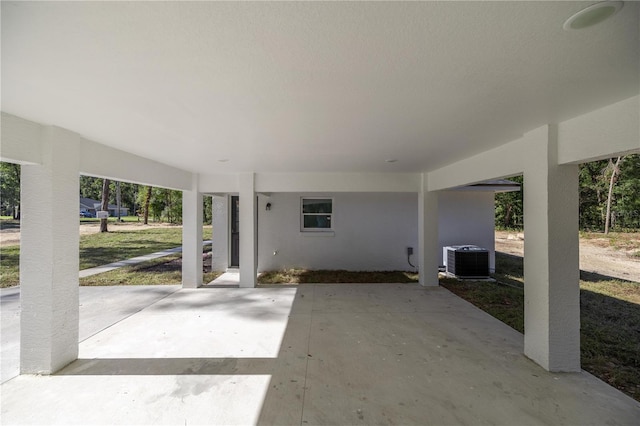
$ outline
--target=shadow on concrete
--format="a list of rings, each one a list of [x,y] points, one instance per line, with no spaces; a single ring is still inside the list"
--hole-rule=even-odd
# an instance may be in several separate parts
[[[270,374],[276,362],[276,358],[119,358],[115,359],[78,359],[54,375],[59,376],[65,376],[122,375],[257,375]]]
[[[19,301],[20,297],[20,293],[17,291],[15,292],[9,293],[5,293],[1,295],[0,296],[0,304],[10,303],[12,302]]]
[[[581,360],[582,368],[588,371],[637,400],[640,400],[640,305],[605,294],[614,287],[616,292],[638,292],[639,283],[602,274],[580,270],[580,280],[590,285],[581,285],[580,292],[581,351]],[[496,268],[499,273],[507,273],[523,281],[523,267],[524,261],[522,257],[503,253],[496,253]],[[587,286],[600,287],[603,292],[588,290]]]
[[[155,304],[149,308],[149,312],[154,311],[167,312],[201,310],[223,312],[234,316],[252,319],[265,320],[275,320],[288,313],[290,308],[274,308],[271,304],[271,300],[262,298],[255,297],[253,292],[247,291],[242,293],[238,292],[231,297],[217,299],[207,298],[195,299],[184,293],[174,294],[170,301],[166,303],[160,302]]]
[[[0,221],[0,230],[8,230],[6,229],[15,230],[20,230],[20,220],[18,219],[11,219],[7,220],[4,220]]]
[[[548,373],[521,355],[522,335],[440,288],[425,289],[415,285],[334,285],[301,286],[285,295],[288,312],[282,331],[278,328],[260,343],[248,341],[252,328],[265,325],[260,321],[248,325],[248,333],[236,338],[246,347],[278,341],[277,349],[245,358],[223,348],[237,337],[215,340],[204,327],[187,327],[183,322],[168,322],[207,353],[213,344],[221,346],[214,349],[234,355],[161,358],[164,348],[155,356],[111,358],[101,356],[80,358],[46,381],[10,381],[7,395],[14,396],[7,411],[17,420],[35,411],[41,424],[47,419],[109,422],[123,412],[136,417],[138,423],[167,423],[183,416],[184,423],[217,424],[416,424],[513,424],[513,418],[524,424],[556,424],[560,418],[567,424],[604,423],[605,418],[625,425],[637,419],[638,407],[590,375]],[[185,318],[198,316],[205,310],[225,311],[229,314],[253,317],[267,315],[278,292],[239,289],[219,293],[184,289],[145,308],[164,314],[146,316],[150,328],[169,310]],[[215,327],[228,328],[223,315]],[[23,384],[30,393],[17,394]],[[193,301],[199,298],[209,299],[201,303]]]

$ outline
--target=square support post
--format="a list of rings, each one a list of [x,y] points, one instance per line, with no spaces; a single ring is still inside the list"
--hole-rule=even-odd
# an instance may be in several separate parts
[[[196,288],[202,286],[203,276],[203,258],[202,260],[203,246],[202,230],[203,226],[203,195],[199,192],[198,181],[198,176],[195,172],[192,177],[192,187],[190,191],[183,191],[182,201],[183,205],[183,226],[182,245],[183,249],[182,254],[182,284],[183,288]]]
[[[229,220],[230,206],[229,195],[214,195],[212,201],[212,226],[213,230],[212,241],[212,270],[225,271],[230,264],[229,251],[230,253],[230,233]]]
[[[578,205],[578,165],[558,165],[557,126],[549,126],[535,131],[535,153],[530,159],[524,173],[524,196],[525,260],[524,264],[525,324],[524,354],[548,370],[569,372],[580,371],[580,329],[579,274]]]
[[[419,283],[423,286],[439,286],[438,273],[439,259],[441,255],[439,252],[438,237],[438,193],[434,191],[429,191],[428,186],[427,175],[423,173],[421,179],[421,188],[418,199],[419,205],[418,204],[419,258]]]
[[[56,127],[45,127],[42,133],[42,164],[23,166],[21,170],[21,195],[22,207],[21,230],[20,271],[21,312],[20,369],[21,374],[52,374],[76,359],[78,354],[79,324],[79,245],[78,214],[80,141],[77,135]]]
[[[255,190],[255,178],[253,173],[247,173],[239,175],[239,199],[240,205],[239,209],[240,251],[239,255],[240,267],[240,287],[255,287],[257,283],[257,201]]]

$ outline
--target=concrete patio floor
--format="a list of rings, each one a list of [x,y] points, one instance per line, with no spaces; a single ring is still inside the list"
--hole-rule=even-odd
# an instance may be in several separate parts
[[[127,295],[131,308],[137,299],[137,310],[116,315],[117,308],[109,302],[128,287],[110,287],[111,297],[98,288],[87,288],[80,293],[83,307],[90,291],[103,292],[91,309],[82,311],[80,323],[92,321],[99,331],[86,334],[80,345],[79,359],[54,376],[17,376],[1,385],[2,424],[269,424],[273,425],[354,424],[401,424],[405,425],[450,424],[595,424],[638,424],[640,404],[587,373],[561,374],[548,373],[522,355],[522,335],[442,288],[426,288],[404,284],[368,285],[356,284],[244,289],[179,289],[167,286],[164,294],[157,293],[157,287],[134,287],[142,292]],[[108,315],[116,319],[111,326],[103,327]],[[3,346],[5,329],[3,305]]]

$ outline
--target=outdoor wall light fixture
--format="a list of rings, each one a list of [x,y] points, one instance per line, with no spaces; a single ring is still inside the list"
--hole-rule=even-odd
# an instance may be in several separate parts
[[[272,203],[268,202],[265,207],[266,212],[267,211],[270,211],[271,209],[271,204]]]
[[[566,20],[563,26],[563,29],[568,31],[573,30],[577,30],[589,27],[600,23],[614,15],[623,7],[624,3],[623,1],[603,1],[591,5],[579,11]]]

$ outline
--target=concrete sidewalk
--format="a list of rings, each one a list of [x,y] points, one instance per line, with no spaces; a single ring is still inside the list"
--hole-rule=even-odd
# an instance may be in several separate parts
[[[560,374],[548,373],[522,355],[523,335],[442,288],[422,288],[415,284],[357,285],[318,285],[249,289],[182,289],[146,302],[147,306],[81,342],[80,359],[52,377],[20,376],[2,384],[2,422],[8,424],[217,424],[234,425],[393,424],[414,425],[439,424],[554,424],[582,425],[623,424],[636,425],[640,414],[640,404],[587,373]],[[98,317],[108,311],[98,302],[94,308],[81,314],[81,324],[89,313]]]
[[[125,266],[129,266],[141,263],[149,260],[169,256],[169,255],[182,252],[182,247],[177,247],[175,248],[169,249],[133,258],[104,265],[86,269],[79,271],[79,278],[82,278],[114,270]],[[202,245],[207,245],[211,244],[211,240],[205,240]]]
[[[148,286],[107,286],[79,287],[80,307],[79,341],[83,341],[154,303],[180,289],[181,285],[152,285]],[[0,378],[2,383],[19,375],[20,327],[20,287],[0,289],[1,346],[0,351]]]

